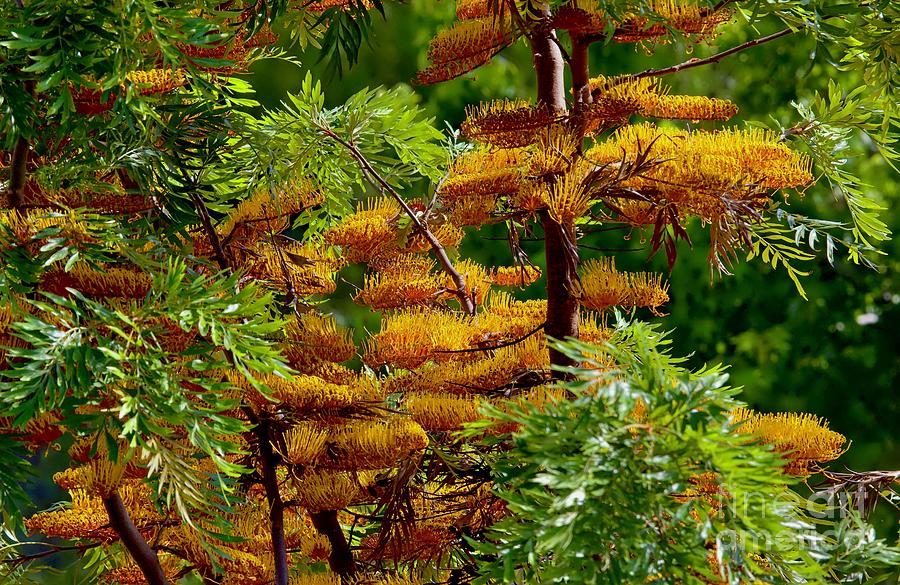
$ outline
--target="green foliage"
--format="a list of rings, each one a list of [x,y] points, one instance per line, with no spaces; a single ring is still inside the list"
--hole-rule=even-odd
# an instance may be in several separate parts
[[[511,515],[489,529],[489,544],[474,544],[482,558],[483,579],[505,582],[630,583],[702,583],[706,582],[823,583],[860,577],[863,566],[875,570],[900,564],[900,550],[874,538],[871,529],[855,515],[834,522],[823,517],[829,510],[799,496],[786,486],[797,481],[781,473],[782,458],[767,448],[750,444],[733,431],[727,413],[740,404],[719,367],[690,372],[666,353],[667,337],[645,323],[620,323],[610,342],[601,348],[574,341],[557,344],[559,349],[582,364],[566,371],[575,378],[562,386],[575,397],[543,406],[513,405],[485,410],[494,421],[520,425],[509,446],[492,464],[496,493],[507,505]],[[702,473],[712,473],[721,491],[703,497],[692,491]],[[468,433],[480,434],[491,422],[470,424]],[[610,371],[609,362],[620,364]]]
[[[300,221],[308,224],[311,233],[321,230],[332,218],[350,212],[353,201],[367,193],[366,175],[347,148],[324,134],[326,130],[356,147],[393,188],[404,189],[423,179],[435,182],[442,176],[447,160],[442,134],[434,128],[434,121],[415,105],[415,96],[405,88],[363,90],[349,97],[344,104],[331,108],[325,107],[325,97],[320,83],[307,74],[298,92],[290,95],[280,108],[268,111],[261,117],[251,112],[239,113],[237,128],[240,136],[227,163],[240,170],[247,184],[274,185],[293,177],[310,177],[326,196],[325,205],[314,212],[301,215]]]
[[[120,445],[128,451],[123,457],[138,457],[147,467],[166,505],[174,506],[185,520],[191,522],[198,512],[206,512],[233,489],[225,478],[239,476],[245,469],[227,460],[225,456],[241,451],[235,438],[248,427],[230,414],[240,403],[229,394],[230,386],[212,373],[234,367],[252,380],[254,372],[268,373],[286,371],[268,337],[283,324],[268,312],[273,299],[251,283],[238,287],[238,276],[205,276],[190,272],[182,261],[173,258],[156,272],[152,288],[143,302],[112,308],[72,291],[68,299],[45,293],[46,300],[29,301],[35,311],[12,326],[12,333],[29,346],[7,350],[16,363],[0,374],[0,415],[13,417],[13,425],[21,427],[42,413],[54,413],[66,421],[67,428],[109,450],[111,457],[116,458]],[[209,478],[191,467],[181,444],[186,440],[198,453],[211,459],[220,475]],[[198,335],[200,340],[179,351],[168,350],[162,338],[172,333],[165,325],[173,322],[181,332]]]

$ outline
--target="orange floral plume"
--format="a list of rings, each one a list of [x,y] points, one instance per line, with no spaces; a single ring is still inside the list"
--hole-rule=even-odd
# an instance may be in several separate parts
[[[541,272],[539,268],[535,266],[504,266],[500,267],[494,267],[490,278],[493,283],[499,286],[509,287],[513,286],[522,287],[532,284],[538,280],[541,276]]]
[[[339,326],[332,316],[309,312],[292,318],[285,326],[285,342],[283,346],[283,353],[294,367],[314,365],[320,361],[333,362],[341,362],[351,359],[356,353],[350,330]]]
[[[659,307],[668,301],[667,286],[662,283],[661,276],[643,272],[629,273],[616,271],[614,258],[591,259],[583,265],[580,280],[581,292],[581,303],[589,309],[603,310],[613,306],[650,308],[655,315]]]
[[[101,270],[86,267],[82,265],[77,265],[68,272],[58,269],[52,270],[44,274],[42,281],[42,286],[44,290],[63,296],[68,295],[67,288],[71,288],[79,291],[89,297],[108,298],[142,298],[146,296],[152,285],[152,278],[145,273],[130,268],[108,267]]]
[[[427,55],[431,65],[417,74],[415,80],[417,84],[427,85],[449,80],[469,72],[485,64],[497,53],[515,40],[517,34],[509,21],[500,21],[490,18],[466,20],[458,22],[432,39]]]
[[[398,203],[392,199],[384,197],[358,204],[356,212],[342,219],[339,224],[328,229],[324,234],[325,241],[332,245],[341,246],[342,254],[348,263],[367,262],[379,257],[393,253],[398,246],[396,228],[393,223],[402,212]]]
[[[273,191],[262,189],[255,192],[232,210],[225,221],[216,230],[225,237],[250,237],[285,230],[289,216],[313,206],[321,204],[324,200],[324,194],[308,180],[304,179],[289,182]],[[242,230],[239,235],[235,230]]]
[[[435,265],[433,261],[412,255],[402,255],[391,261],[381,263],[377,272],[366,275],[363,287],[354,298],[355,301],[377,310],[418,306],[426,306],[435,304],[444,288],[445,275],[433,272]]]
[[[814,415],[803,413],[756,413],[750,409],[735,409],[731,414],[736,432],[754,436],[762,442],[773,446],[775,450],[783,453],[787,463],[785,470],[789,474],[803,476],[812,474],[814,463],[832,461],[842,455],[846,437],[828,428],[828,422]]]
[[[516,148],[532,144],[557,121],[557,116],[547,108],[540,105],[534,105],[522,100],[500,100],[467,107],[467,117],[461,127],[463,134],[473,140],[501,148]]]
[[[320,464],[325,467],[344,470],[376,470],[390,467],[424,449],[428,444],[428,438],[423,428],[409,418],[394,415],[385,421],[377,420],[354,420],[330,427],[328,438],[329,449]]]
[[[472,354],[464,353],[451,353],[457,350],[470,348],[470,341],[477,332],[471,318],[466,316],[453,313],[423,309],[409,309],[386,315],[382,318],[381,329],[368,340],[364,361],[371,366],[389,364],[397,367],[409,369],[417,367],[429,359],[439,362],[472,358]]]

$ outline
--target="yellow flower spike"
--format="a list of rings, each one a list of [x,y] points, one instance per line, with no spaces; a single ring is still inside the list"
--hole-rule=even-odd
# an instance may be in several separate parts
[[[441,185],[440,194],[442,201],[453,202],[459,199],[476,198],[492,198],[498,195],[514,193],[518,191],[522,180],[521,173],[518,169],[488,169],[477,173],[463,174],[453,174]]]
[[[413,420],[419,424],[425,429],[432,432],[441,432],[461,429],[464,423],[475,421],[480,418],[478,411],[481,404],[481,399],[474,396],[458,395],[442,393],[430,393],[424,394],[418,393],[409,395],[404,399],[403,408],[412,415]]]
[[[351,0],[315,0],[311,2],[303,4],[303,9],[309,12],[316,13],[320,13],[332,8],[338,8],[342,10],[347,10],[350,8]],[[366,10],[373,8],[374,4],[369,0],[353,0],[354,5],[362,5]]]
[[[467,292],[477,305],[481,305],[489,291],[492,283],[492,280],[486,268],[483,266],[467,259],[456,263],[455,268],[465,279]],[[443,287],[448,290],[455,288],[453,281],[449,275],[443,275]],[[456,298],[453,293],[448,292],[447,295],[451,298]]]
[[[477,332],[471,318],[465,315],[421,309],[410,309],[383,316],[380,331],[368,339],[364,360],[370,367],[386,364],[408,369],[415,368],[429,359],[440,362],[455,360],[472,359],[472,355],[465,353],[442,353],[469,348],[469,341]]]
[[[224,222],[218,227],[217,231],[227,237],[232,235],[236,229],[243,228],[245,234],[258,236],[271,231],[279,231],[286,227],[285,222],[288,216],[322,203],[325,195],[307,179],[291,181],[273,192],[266,189],[258,190],[232,210]]]
[[[456,5],[456,16],[458,20],[481,19],[493,16],[489,0],[457,0]]]
[[[516,208],[533,214],[545,207],[545,195],[547,187],[542,183],[528,183],[522,187],[518,193],[513,194],[510,198],[510,203]]]
[[[599,345],[607,341],[611,338],[613,331],[605,326],[603,315],[589,311],[582,311],[580,316],[579,335],[579,339],[587,343]]]
[[[356,478],[354,473],[318,468],[311,468],[306,470],[298,477],[291,477],[285,486],[291,500],[297,501],[300,506],[311,511],[332,510],[337,510],[345,508],[353,502],[363,487]]]
[[[573,174],[566,174],[555,183],[543,191],[543,201],[547,208],[549,214],[559,225],[567,225],[576,219],[581,217],[587,212],[591,205],[590,197],[581,184],[581,178]]]
[[[393,223],[400,215],[402,210],[397,202],[390,198],[382,197],[358,204],[356,212],[344,218],[339,224],[328,229],[324,233],[325,240],[328,244],[341,246],[343,255],[349,263],[364,262],[393,253],[398,247],[396,228]]]
[[[727,100],[702,96],[672,95],[661,95],[650,104],[641,109],[641,114],[647,117],[666,119],[691,120],[695,121],[704,120],[728,120],[737,113],[738,109],[735,104]]]
[[[329,315],[323,315],[313,312],[308,312],[290,319],[285,326],[285,335],[286,339],[283,352],[292,365],[315,365],[316,361],[341,362],[351,359],[356,353],[356,347],[349,329],[339,326],[333,317]]]
[[[579,145],[579,137],[566,126],[553,126],[545,133],[539,135],[538,139],[528,160],[528,175],[535,177],[541,177],[560,174],[566,171],[577,157],[576,152]]]
[[[461,127],[463,134],[471,139],[500,148],[514,148],[526,146],[535,142],[558,121],[558,116],[542,105],[534,105],[524,100],[500,100],[467,107],[467,117]]]
[[[134,71],[130,72],[126,75],[126,79],[135,85],[136,89],[143,95],[166,93],[184,85],[186,81],[183,70],[174,70],[168,69],[157,69],[141,71]]]
[[[322,573],[315,573],[293,576],[290,581],[290,585],[342,585],[341,577],[337,573],[329,572],[324,572]]]
[[[391,467],[421,451],[428,445],[428,438],[422,427],[409,418],[394,416],[385,421],[357,420],[329,428],[328,457],[320,464],[334,469],[349,470],[370,470]]]
[[[67,469],[54,475],[52,480],[64,489],[82,489],[91,496],[106,497],[121,486],[125,476],[126,464],[110,461],[104,454],[99,457],[80,467]]]
[[[444,287],[445,275],[432,272],[435,264],[430,261],[422,262],[420,258],[410,255],[402,255],[393,262],[380,263],[378,272],[366,275],[363,287],[354,298],[355,302],[366,305],[375,310],[433,305]]]
[[[465,226],[481,226],[496,220],[495,213],[497,209],[497,202],[496,197],[490,196],[491,197],[468,198],[460,198],[447,203],[447,214],[449,219],[454,225]]]
[[[331,294],[336,288],[336,273],[342,264],[339,259],[328,256],[324,250],[313,246],[294,243],[277,248],[267,243],[261,243],[250,250],[249,265],[249,273],[256,278],[266,281],[282,290],[287,291],[290,284],[295,295],[302,297],[318,294],[323,295]]]
[[[450,28],[442,31],[431,40],[427,56],[432,65],[416,74],[415,82],[422,85],[427,85],[449,80],[469,72],[486,63],[497,53],[513,41],[518,34],[508,21],[498,21],[492,18],[459,21]]]
[[[490,278],[495,285],[508,287],[511,286],[523,287],[535,283],[541,276],[541,272],[539,268],[535,266],[494,267]]]
[[[107,267],[102,270],[97,270],[79,265],[67,272],[58,269],[49,271],[43,275],[42,284],[44,290],[63,296],[68,295],[67,288],[75,289],[87,296],[99,298],[142,298],[146,296],[152,284],[152,279],[149,275],[130,268]]]
[[[814,415],[805,413],[758,413],[748,409],[739,408],[731,412],[731,416],[736,432],[754,436],[763,443],[772,445],[775,450],[781,452],[788,461],[785,471],[792,475],[805,476],[812,473],[812,466],[817,462],[827,462],[838,458],[843,452],[846,439],[843,435],[828,428],[828,422]]]
[[[454,247],[458,246],[465,234],[464,230],[450,222],[446,222],[436,226],[429,226],[433,235],[445,247]],[[423,253],[431,251],[431,245],[425,237],[418,233],[413,233],[406,245],[397,253]]]
[[[324,454],[326,447],[327,432],[311,422],[303,421],[293,426],[284,436],[284,444],[287,452],[281,454],[285,460],[294,465],[306,466],[313,463]]]
[[[580,282],[581,288],[581,304],[588,308],[601,311],[613,306],[622,305],[628,297],[629,291],[628,277],[615,269],[615,258],[607,257],[605,258],[588,260],[582,267]]]
[[[375,381],[360,377],[357,384],[350,385],[334,384],[315,376],[301,375],[284,378],[272,375],[260,376],[259,381],[268,387],[273,398],[298,412],[327,410],[348,408],[360,402],[377,401],[382,397]],[[248,401],[260,405],[266,404],[265,399],[256,392],[243,376],[238,373],[228,372],[227,375],[232,384],[243,390]]]
[[[483,147],[461,154],[451,165],[451,173],[455,175],[472,175],[482,173],[487,169],[501,169],[509,171],[522,167],[529,160],[530,154],[528,150],[524,148],[500,149],[492,149]]]
[[[631,307],[649,308],[654,315],[661,315],[657,310],[659,307],[669,301],[668,290],[668,284],[662,283],[661,275],[641,272],[629,274],[629,285],[628,296],[624,306]]]

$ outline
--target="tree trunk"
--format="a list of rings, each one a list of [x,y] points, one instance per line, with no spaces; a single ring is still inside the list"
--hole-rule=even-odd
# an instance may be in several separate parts
[[[103,503],[109,517],[111,527],[116,531],[125,547],[143,573],[149,585],[168,585],[168,581],[163,571],[156,553],[149,545],[133,523],[118,492],[114,492],[109,496],[103,499]]]
[[[269,507],[270,528],[275,574],[275,585],[287,585],[289,578],[286,543],[284,531],[284,506],[279,489],[276,472],[278,462],[270,440],[268,423],[264,420],[258,420],[255,431],[259,446],[263,483]]]
[[[356,574],[356,563],[351,549],[337,518],[337,512],[333,510],[324,510],[310,514],[314,527],[329,540],[332,549],[329,559],[329,565],[332,571],[344,578]]]
[[[547,292],[548,307],[546,316],[545,333],[553,338],[579,337],[579,302],[572,292],[571,284],[575,281],[574,266],[567,262],[565,226],[559,224],[545,212],[541,214],[545,237]],[[564,78],[564,60],[560,48],[555,40],[555,31],[551,28],[549,7],[545,5],[541,10],[542,19],[529,36],[537,79],[537,98],[540,103],[558,113],[566,112]],[[561,366],[573,365],[561,352],[550,350],[550,364]],[[569,232],[571,244],[577,256],[577,248],[573,228]],[[562,377],[561,373],[553,373],[557,377]]]

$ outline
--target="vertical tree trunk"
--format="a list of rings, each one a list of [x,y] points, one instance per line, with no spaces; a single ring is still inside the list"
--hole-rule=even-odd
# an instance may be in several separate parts
[[[168,585],[168,581],[163,571],[156,553],[149,545],[133,523],[118,492],[114,492],[109,496],[103,499],[103,503],[109,517],[111,527],[116,531],[125,547],[143,573],[149,585]]]
[[[269,508],[270,529],[275,573],[275,585],[287,585],[289,578],[286,543],[284,532],[284,505],[281,497],[276,474],[277,464],[277,459],[270,440],[268,423],[264,420],[258,420],[255,431],[259,445],[263,482]]]
[[[545,333],[553,338],[579,337],[579,302],[572,292],[571,284],[576,280],[569,263],[566,259],[566,227],[559,224],[545,212],[541,214],[545,237],[547,292],[548,305],[546,318]],[[540,103],[558,113],[564,113],[566,109],[564,77],[564,60],[560,48],[555,40],[555,31],[551,28],[549,7],[545,5],[541,9],[542,19],[531,32],[529,37],[537,79],[537,98]],[[550,364],[565,366],[572,365],[571,361],[558,351],[550,350]],[[573,228],[569,233],[572,246],[576,246]]]
[[[592,99],[590,90],[589,43],[580,35],[572,32],[571,72],[574,110],[576,115],[580,115],[584,106],[591,103]]]
[[[8,187],[8,192],[9,204],[14,208],[20,208],[24,206],[25,202],[25,188],[27,173],[27,167],[29,156],[29,146],[26,138],[20,137],[16,143],[12,154]]]
[[[324,510],[310,514],[314,527],[329,540],[332,549],[329,559],[329,565],[332,571],[344,578],[356,574],[356,563],[351,549],[337,518],[337,512],[333,510]]]

